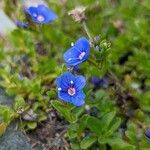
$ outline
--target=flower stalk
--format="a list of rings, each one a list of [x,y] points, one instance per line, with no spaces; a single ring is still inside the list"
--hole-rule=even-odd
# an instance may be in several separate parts
[[[83,21],[82,24],[82,26],[85,32],[89,38],[93,46],[94,41],[89,30],[85,21]]]

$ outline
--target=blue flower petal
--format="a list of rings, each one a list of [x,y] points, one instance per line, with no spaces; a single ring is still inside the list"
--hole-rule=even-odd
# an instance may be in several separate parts
[[[69,82],[73,81],[73,83],[75,79],[74,75],[69,72],[65,72],[65,73],[56,79],[56,81],[57,87],[62,89],[62,91],[67,91],[67,90],[70,86],[71,83]]]
[[[147,129],[145,133],[145,134],[149,139],[150,137],[150,129]]]
[[[38,14],[42,14],[40,15],[44,16],[45,20],[44,19],[43,23],[48,23],[55,20],[56,18],[57,20],[57,15],[50,9],[47,7],[43,5],[39,5],[38,8]]]
[[[77,57],[80,55],[80,51],[77,51],[79,50],[75,47],[73,47],[69,49],[64,53],[64,59],[67,64],[71,66],[75,66],[80,63],[81,63],[80,59]]]
[[[79,75],[80,76],[76,76],[75,79],[75,88],[78,90],[84,89],[83,88],[86,84],[86,79],[84,77]]]
[[[83,91],[79,91],[73,98],[72,96],[72,103],[76,106],[80,106],[84,105],[85,101],[84,102],[85,97],[85,93],[84,95]]]
[[[28,13],[31,17],[33,22],[37,23],[41,23],[37,20],[37,16],[40,14],[38,14],[38,10],[37,7],[30,7],[27,9],[25,9],[26,13]]]
[[[79,49],[79,50],[83,52],[84,50],[84,52],[88,52],[89,54],[90,46],[89,42],[85,37],[81,37],[83,38],[78,39],[75,44],[74,46]]]
[[[24,10],[32,17],[35,15],[33,14],[37,14],[38,15],[37,7],[29,7],[29,8]]]
[[[72,98],[68,93],[60,91],[58,93],[58,97],[62,100],[66,102],[71,102],[72,100]]]
[[[88,40],[84,37],[83,37],[78,40],[77,41],[73,47],[67,50],[64,54],[64,59],[67,64],[71,66],[75,66],[83,62],[89,57],[90,49],[90,45]]]
[[[85,52],[85,56],[83,57],[82,62],[83,62],[89,57],[90,49],[90,45],[88,40],[84,37],[83,37],[79,39],[78,39],[74,46],[78,49],[83,52]]]

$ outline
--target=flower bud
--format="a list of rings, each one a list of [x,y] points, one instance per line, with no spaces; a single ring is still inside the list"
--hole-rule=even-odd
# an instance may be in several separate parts
[[[150,138],[150,128],[146,130],[145,135],[149,138]]]

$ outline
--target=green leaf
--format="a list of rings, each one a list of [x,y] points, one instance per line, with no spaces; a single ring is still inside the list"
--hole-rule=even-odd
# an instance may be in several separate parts
[[[114,118],[115,113],[111,112],[111,113],[106,114],[108,118],[107,119],[111,116],[109,115],[112,114],[113,115],[111,119],[110,117],[110,120],[108,124],[107,123],[107,128],[105,128],[105,132],[103,129],[103,134],[99,136],[98,141],[100,144],[104,144],[108,143],[111,137],[110,136],[117,130],[121,123],[121,119],[120,118],[116,118],[112,120],[112,118]]]
[[[77,137],[77,132],[76,132],[78,129],[78,124],[77,123],[69,125],[68,129],[67,134],[69,137],[69,139],[73,139]]]
[[[98,142],[101,144],[107,144],[109,141],[110,139],[111,138],[102,136],[98,138]]]
[[[72,109],[71,113],[75,114],[76,118],[78,119],[78,118],[84,111],[85,110],[84,107],[76,107]]]
[[[7,124],[9,124],[12,119],[13,119],[14,115],[15,115],[13,110],[9,107],[1,105],[0,106],[0,116],[1,116],[3,121]]]
[[[79,128],[77,132],[78,136],[79,137],[80,137],[84,129],[85,129],[87,125],[88,115],[83,115],[80,120],[79,124]]]
[[[102,129],[103,132],[106,132],[107,131],[109,126],[111,122],[114,118],[116,114],[116,111],[112,111],[112,112],[107,113],[104,115],[102,117],[101,121],[104,125]]]
[[[14,109],[17,110],[18,110],[25,107],[25,105],[26,105],[23,97],[22,96],[18,96],[15,98],[15,102]]]
[[[71,146],[71,150],[80,150],[80,146],[79,143],[74,143],[76,142],[70,144]]]
[[[113,122],[111,124],[108,130],[105,135],[106,137],[110,136],[117,130],[121,123],[121,119],[119,118],[115,118]]]
[[[47,91],[46,93],[50,99],[56,97],[56,91],[54,90],[49,90],[51,91]]]
[[[104,125],[102,125],[101,121],[95,117],[89,116],[87,120],[87,125],[89,129],[97,135],[100,136],[98,135],[102,135],[102,129]]]
[[[41,103],[39,102],[35,102],[32,107],[32,110],[35,111],[40,107],[41,107]]]
[[[47,119],[47,115],[43,112],[42,111],[39,113],[38,120],[40,122],[45,121]]]
[[[36,128],[37,126],[37,122],[28,122],[27,125],[28,128],[32,130]]]
[[[68,105],[70,104],[65,104],[59,101],[55,101],[57,100],[51,102],[51,103],[53,107],[61,113],[61,115],[63,115],[66,119],[68,121],[71,123],[75,123],[76,121],[76,116],[75,115],[71,113],[71,109],[72,110],[74,106]]]
[[[95,141],[96,143],[97,138],[93,136],[87,136],[81,141],[80,145],[81,149],[88,149]]]
[[[120,136],[120,139],[119,137],[115,137],[110,140],[109,141],[109,145],[111,145],[112,149],[113,150],[135,150],[135,146],[128,143],[122,140]]]
[[[128,128],[126,132],[125,131],[125,135],[126,135],[130,142],[130,143],[135,144],[137,143],[138,139],[136,135],[137,135],[137,130],[136,132],[137,128],[137,125],[131,122],[128,123]]]

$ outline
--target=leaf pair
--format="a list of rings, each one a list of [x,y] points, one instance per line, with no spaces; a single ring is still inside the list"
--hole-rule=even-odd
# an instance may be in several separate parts
[[[108,143],[109,140],[115,131],[117,130],[121,123],[121,119],[117,117],[115,117],[116,115],[116,111],[111,111],[113,112],[109,112],[105,114],[99,119],[95,117],[89,116],[87,121],[87,125],[90,130],[98,137],[98,141],[100,144],[104,144]]]

